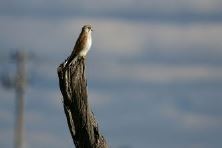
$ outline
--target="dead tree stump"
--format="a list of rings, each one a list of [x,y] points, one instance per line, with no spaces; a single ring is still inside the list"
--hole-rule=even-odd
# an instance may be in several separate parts
[[[57,70],[58,73],[60,89],[63,96],[63,101],[64,111],[66,116],[69,129],[74,143],[76,148],[108,148],[105,138],[99,133],[98,125],[88,103],[87,85],[87,81],[85,77],[85,59],[77,55],[68,66],[66,61],[59,66]]]

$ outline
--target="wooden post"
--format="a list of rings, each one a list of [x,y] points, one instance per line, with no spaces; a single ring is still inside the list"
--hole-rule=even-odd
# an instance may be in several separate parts
[[[68,66],[66,61],[59,66],[57,70],[58,73],[60,89],[63,96],[63,101],[64,111],[66,116],[69,129],[74,143],[76,148],[108,148],[105,138],[100,134],[97,123],[88,103],[87,85],[87,81],[85,77],[85,58],[78,56],[76,56]]]

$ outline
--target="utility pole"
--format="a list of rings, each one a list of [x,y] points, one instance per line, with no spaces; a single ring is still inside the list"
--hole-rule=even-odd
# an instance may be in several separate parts
[[[16,118],[15,125],[15,137],[14,147],[17,148],[22,148],[23,146],[24,137],[23,133],[24,125],[24,96],[26,80],[26,70],[25,63],[26,57],[25,52],[21,51],[17,51],[14,58],[15,58],[16,64],[16,72],[15,85],[16,101],[15,114]]]
[[[24,148],[24,102],[25,92],[27,81],[27,70],[26,68],[27,60],[32,60],[41,61],[45,59],[39,59],[36,55],[32,53],[26,52],[23,50],[18,50],[10,54],[10,61],[11,61],[15,62],[16,72],[16,74],[13,74],[9,69],[5,68],[1,71],[0,76],[0,82],[4,88],[9,89],[14,89],[15,91],[15,111],[14,109],[15,118],[14,129],[13,148]],[[3,57],[8,58],[7,56],[3,55]],[[48,56],[47,59],[48,61]]]
[[[15,118],[14,137],[14,148],[23,148],[24,134],[23,136],[24,122],[24,97],[26,81],[26,65],[25,67],[26,61],[26,55],[24,51],[19,51],[19,50],[14,53],[13,53],[11,57],[14,62],[15,60],[16,66],[16,74],[13,78],[9,71],[8,71],[4,69],[3,73],[1,75],[0,79],[3,86],[4,87],[8,89],[12,89],[11,88],[15,89]]]

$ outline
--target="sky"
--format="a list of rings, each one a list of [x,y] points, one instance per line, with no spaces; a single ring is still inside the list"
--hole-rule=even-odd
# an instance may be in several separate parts
[[[222,0],[123,0],[119,1],[89,0],[78,1],[72,0],[37,0],[1,0],[0,7],[0,73],[8,73],[12,78],[15,74],[15,64],[10,58],[10,54],[17,50],[24,50],[32,56],[28,59],[27,67],[28,83],[25,96],[25,117],[24,148],[73,147],[73,143],[68,128],[62,104],[62,97],[59,88],[56,70],[59,64],[63,62],[69,55],[84,24],[91,24],[94,31],[92,35],[93,42],[92,47],[88,54],[86,75],[88,84],[88,94],[91,107],[98,122],[100,130],[112,148],[198,148],[220,148],[222,144],[221,140],[222,132],[222,12]],[[7,148],[13,148],[13,139],[15,116],[15,94],[13,89],[7,89],[0,85],[0,147]]]

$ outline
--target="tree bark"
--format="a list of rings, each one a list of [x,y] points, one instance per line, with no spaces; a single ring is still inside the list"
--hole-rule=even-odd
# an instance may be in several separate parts
[[[65,65],[68,63],[66,61],[59,66],[57,70],[58,73],[60,89],[63,96],[63,101],[64,111],[66,116],[69,129],[74,143],[76,148],[108,148],[105,138],[100,134],[97,123],[88,103],[87,85],[87,81],[85,77],[85,58],[78,56],[76,56],[69,65]]]

